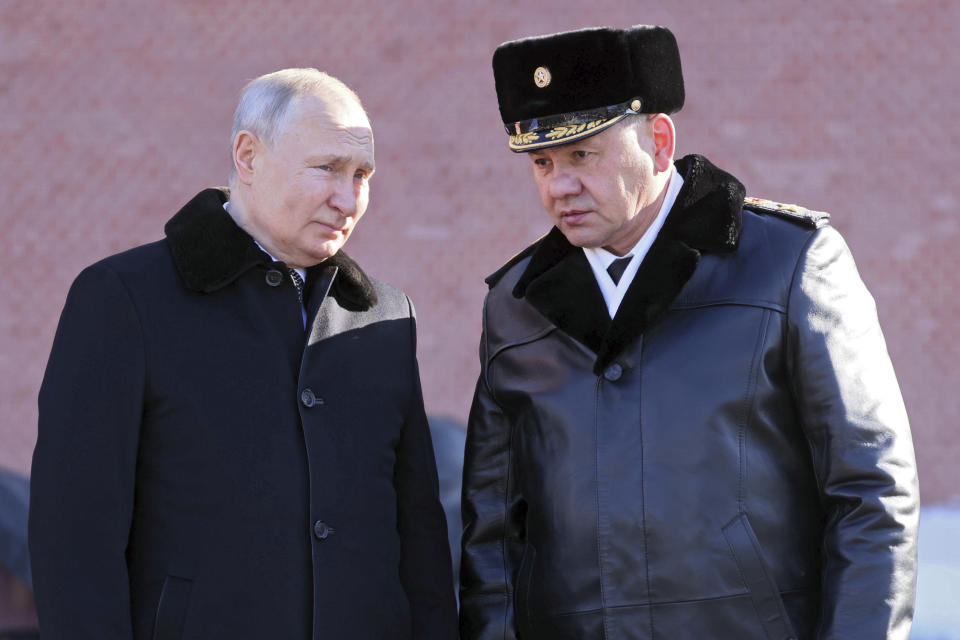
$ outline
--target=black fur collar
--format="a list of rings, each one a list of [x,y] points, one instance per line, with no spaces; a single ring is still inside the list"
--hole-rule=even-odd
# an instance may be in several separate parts
[[[676,161],[675,166],[684,179],[684,184],[661,230],[627,291],[615,317],[611,320],[589,264],[582,250],[571,245],[556,227],[529,249],[510,263],[530,254],[531,260],[513,290],[514,297],[525,299],[560,329],[587,346],[598,355],[593,369],[598,375],[630,344],[661,318],[694,272],[703,252],[731,252],[736,249],[740,232],[745,189],[736,178],[714,166],[704,156],[690,155]],[[487,280],[491,286],[506,272],[503,268]]]
[[[224,188],[202,190],[165,225],[165,231],[175,264],[187,288],[195,291],[209,293],[229,284],[247,270],[258,264],[271,264],[269,256],[260,249],[249,235],[238,226],[222,207],[229,198],[229,190]],[[376,305],[377,299],[372,283],[359,266],[342,251],[308,270],[308,284],[316,283],[320,271],[330,266],[338,267],[337,277],[330,292],[352,309],[365,310]]]

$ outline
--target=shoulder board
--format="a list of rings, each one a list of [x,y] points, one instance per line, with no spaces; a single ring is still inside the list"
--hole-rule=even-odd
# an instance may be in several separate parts
[[[760,198],[748,197],[744,201],[744,208],[759,213],[775,214],[805,225],[812,228],[818,228],[828,223],[830,218],[830,213],[821,211],[811,210],[795,204],[786,204]]]
[[[493,288],[511,268],[524,259],[532,254],[536,248],[540,245],[544,238],[546,234],[515,255],[505,264],[492,274],[484,279],[489,288]]]

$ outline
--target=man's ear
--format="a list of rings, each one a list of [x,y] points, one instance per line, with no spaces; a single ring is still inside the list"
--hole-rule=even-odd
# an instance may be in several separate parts
[[[237,179],[244,184],[248,185],[252,184],[254,172],[254,162],[257,154],[261,152],[262,144],[254,134],[246,130],[242,130],[236,135],[233,145],[233,160]]]
[[[675,128],[671,118],[667,114],[660,113],[653,116],[652,128],[655,152],[654,157],[654,165],[657,172],[667,171],[671,165],[674,156],[676,139]]]

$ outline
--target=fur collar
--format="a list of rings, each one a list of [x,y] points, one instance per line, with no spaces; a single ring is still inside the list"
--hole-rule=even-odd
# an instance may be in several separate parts
[[[561,330],[587,346],[598,355],[593,370],[599,375],[632,342],[660,320],[694,272],[702,254],[729,252],[736,249],[740,232],[745,189],[737,179],[716,167],[702,156],[690,155],[676,161],[675,166],[684,179],[684,184],[661,230],[627,291],[615,317],[611,320],[589,264],[582,250],[571,245],[556,227],[507,266],[487,279],[491,286],[517,261],[529,255],[530,261],[513,290],[514,297],[525,299]]]
[[[165,225],[165,231],[176,267],[188,289],[199,292],[210,293],[228,285],[246,271],[258,264],[271,264],[270,257],[260,249],[249,235],[237,225],[223,208],[223,203],[229,199],[229,190],[224,188],[202,190]],[[339,252],[326,261],[308,269],[308,285],[318,282],[320,273],[331,266],[338,267],[337,275],[331,293],[352,310],[366,310],[376,305],[377,299],[372,283],[359,266],[343,252]]]

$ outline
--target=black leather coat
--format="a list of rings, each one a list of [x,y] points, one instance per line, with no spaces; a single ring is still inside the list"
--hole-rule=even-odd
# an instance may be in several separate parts
[[[744,200],[741,183],[694,155],[676,163],[686,183],[612,322],[583,252],[570,246],[556,228],[490,278],[480,350],[482,369],[469,422],[463,494],[464,533],[461,577],[462,639],[807,639],[908,638],[914,598],[918,496],[914,456],[907,418],[871,299],[839,234],[826,223],[826,214]]]

